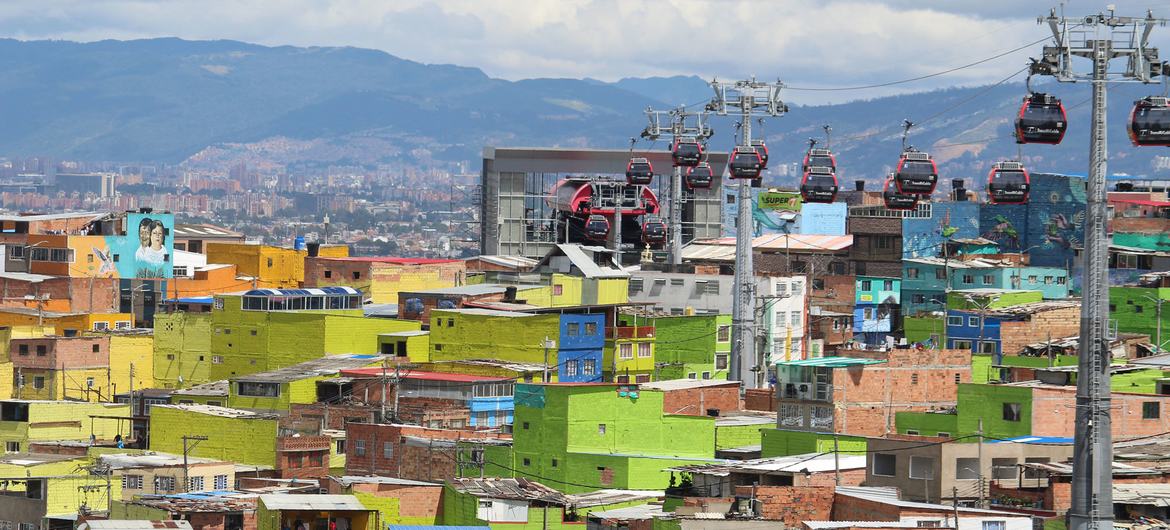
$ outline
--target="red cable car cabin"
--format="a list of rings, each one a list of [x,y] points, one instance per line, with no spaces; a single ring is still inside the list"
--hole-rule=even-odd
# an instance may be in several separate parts
[[[811,203],[833,203],[839,189],[836,175],[823,166],[815,166],[803,174],[800,190],[803,201]]]
[[[731,178],[736,179],[756,179],[760,177],[763,166],[761,156],[754,147],[741,147],[734,148],[728,164]]]
[[[764,141],[761,139],[759,140],[752,140],[751,145],[756,148],[756,152],[760,154],[761,162],[761,169],[766,169],[768,164],[769,156],[768,149]]]
[[[666,224],[660,220],[650,220],[643,223],[642,228],[642,233],[641,237],[644,244],[653,245],[658,245],[663,244],[666,240]]]
[[[1016,131],[1016,142],[1022,144],[1030,143],[1055,145],[1061,142],[1065,134],[1067,126],[1067,117],[1065,109],[1060,99],[1049,94],[1041,93],[1032,93],[1024,98],[1015,123]]]
[[[1029,175],[1020,162],[1010,161],[996,163],[989,172],[987,187],[990,201],[995,204],[1022,204],[1028,201],[1030,182]]]
[[[600,241],[605,240],[608,236],[610,228],[610,221],[605,217],[598,214],[593,214],[588,217],[584,224],[585,234],[586,238],[591,240]]]
[[[903,152],[899,160],[894,176],[894,180],[899,192],[905,194],[928,195],[933,194],[938,178],[938,171],[935,163],[929,154],[918,151],[908,150]]]
[[[1135,146],[1170,146],[1170,100],[1165,97],[1149,96],[1135,102],[1129,121],[1129,135],[1132,142]]]
[[[674,165],[684,167],[693,167],[697,165],[701,162],[703,153],[701,144],[693,137],[676,137],[672,147],[672,160]]]
[[[625,174],[628,184],[635,185],[648,185],[652,182],[653,174],[653,167],[647,158],[640,157],[630,158]]]
[[[691,189],[707,189],[711,187],[715,177],[711,167],[707,162],[702,162],[697,165],[688,169],[684,176],[686,186]]]
[[[896,179],[892,176],[887,178],[884,187],[883,194],[883,198],[886,208],[892,210],[912,210],[916,208],[918,200],[918,195],[903,193],[897,190]]]
[[[813,167],[827,167],[831,173],[836,173],[836,166],[835,157],[829,149],[814,148],[807,151],[803,163],[802,171],[807,172]]]

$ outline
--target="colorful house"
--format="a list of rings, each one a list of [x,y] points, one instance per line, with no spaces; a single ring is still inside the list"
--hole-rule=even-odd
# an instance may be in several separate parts
[[[208,263],[235,265],[238,275],[257,279],[253,287],[276,288],[300,288],[305,282],[305,260],[309,255],[309,251],[305,250],[254,244],[226,242],[208,242],[206,249]],[[343,257],[348,255],[348,247],[344,245],[323,245],[316,247],[317,256]]]
[[[565,530],[584,526],[588,513],[641,505],[663,497],[663,491],[630,491],[606,490],[590,493],[566,495],[555,489],[538,482],[504,478],[461,478],[449,482],[444,488],[442,520],[444,525],[465,528],[487,527],[493,529],[509,529],[518,527]]]
[[[620,319],[623,326],[654,327],[656,347],[653,354],[658,380],[664,380],[688,378],[695,379],[726,379],[731,346],[731,318],[730,314],[670,315],[637,316],[633,314],[621,314]]]
[[[517,384],[516,389],[516,410],[513,428],[513,449],[509,461],[488,461],[488,472],[556,483],[565,492],[581,492],[602,489],[664,489],[670,484],[671,476],[661,470],[679,464],[712,461],[715,444],[715,419],[707,416],[685,416],[664,414],[664,396],[662,392],[640,391],[636,385],[598,384],[571,385],[543,384]]]
[[[400,292],[453,287],[464,284],[466,269],[463,260],[380,257],[340,257],[318,256],[305,259],[305,287],[347,286],[362,291],[365,298],[377,304],[386,303],[398,303]]]
[[[3,400],[0,404],[0,441],[4,446],[6,452],[28,451],[28,443],[47,441],[89,441],[91,437],[109,443],[119,436],[129,437],[131,431],[129,406],[124,404],[59,401]]]
[[[211,352],[211,331],[212,317],[210,313],[176,311],[176,312],[155,315],[153,363],[155,381],[154,386],[161,388],[181,388],[210,382]]]
[[[380,355],[360,354],[347,354],[345,355],[332,355],[274,370],[235,377],[230,380],[227,406],[231,408],[287,414],[291,404],[306,403],[316,403],[318,399],[317,384],[323,379],[335,376],[343,370],[378,365],[386,358]]]
[[[652,381],[656,366],[654,355],[655,328],[651,326],[618,326],[607,328],[603,365],[604,380],[620,383],[645,383]]]
[[[863,276],[856,276],[854,320],[854,334],[862,342],[868,344],[878,344],[900,324],[901,278],[894,278]]]
[[[257,530],[280,530],[294,527],[297,521],[305,522],[312,528],[348,528],[354,530],[380,530],[377,526],[376,510],[366,508],[354,495],[310,495],[264,494],[259,497],[256,516]]]
[[[520,312],[481,309],[434,310],[431,315],[430,344],[432,361],[491,359],[513,362],[547,364],[560,382],[597,382],[602,380],[605,319],[604,313]]]
[[[1161,331],[1162,339],[1161,351],[1166,351],[1166,343],[1170,341],[1170,307],[1162,308],[1163,303],[1170,300],[1170,288],[1162,287],[1125,286],[1125,287],[1110,287],[1110,318],[1116,320],[1118,331],[1126,333],[1138,333],[1148,335],[1155,343]]]

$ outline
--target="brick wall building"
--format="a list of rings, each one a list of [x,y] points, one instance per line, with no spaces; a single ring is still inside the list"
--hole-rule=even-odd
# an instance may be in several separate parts
[[[849,357],[831,357],[777,363],[777,397],[778,429],[844,433],[852,435],[879,436],[895,431],[894,418],[896,413],[904,411],[926,411],[957,404],[957,385],[971,381],[971,352],[964,350],[934,350],[897,349],[887,352],[865,352],[880,359]]]
[[[332,477],[325,483],[329,494],[349,494],[357,496],[361,500],[372,499],[368,506],[380,508],[384,524],[433,524],[440,515],[443,486],[439,483],[428,483],[403,479],[383,477]]]
[[[389,424],[351,423],[346,426],[347,438],[346,473],[352,475],[380,475],[431,482],[458,477],[456,449],[456,442],[464,440],[510,440],[510,435],[469,430],[437,429],[405,425]]]
[[[1170,396],[1146,394],[1113,392],[1111,396],[1112,434],[1117,440],[1159,434],[1170,431]],[[1032,389],[1031,412],[1031,434],[1036,436],[1073,437],[1077,429],[1075,422],[1075,387],[1036,384]]]
[[[1059,338],[1080,335],[1080,304],[1072,302],[1045,302],[1041,306],[1052,306],[1052,308],[1033,312],[1020,320],[1000,320],[1000,350],[1006,355],[1018,354],[1025,346],[1046,340],[1047,337]]]
[[[835,486],[831,485],[813,486],[738,486],[735,491],[737,497],[753,497],[759,502],[757,512],[760,517],[766,520],[781,521],[787,529],[797,527],[805,520],[828,520],[832,511],[835,495]]]
[[[663,413],[670,414],[701,416],[708,416],[710,411],[724,414],[741,409],[739,395],[739,383],[719,380],[681,379],[642,384],[638,389],[663,393]]]

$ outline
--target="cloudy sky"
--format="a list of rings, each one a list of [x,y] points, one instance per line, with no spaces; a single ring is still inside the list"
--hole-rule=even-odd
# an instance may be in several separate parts
[[[1037,25],[1035,17],[1048,11],[1051,2],[1026,0],[230,0],[3,0],[0,4],[0,36],[22,39],[63,39],[84,41],[175,36],[188,39],[232,39],[268,45],[349,46],[379,49],[401,57],[428,63],[449,63],[479,67],[491,76],[509,79],[540,77],[590,77],[610,81],[629,76],[687,75],[781,79],[793,87],[848,87],[911,78],[976,61],[1047,37],[1047,28]],[[1017,53],[948,75],[890,88],[812,93],[805,100],[839,101],[900,91],[995,82],[1023,67],[1040,49],[1038,44]],[[1170,17],[1170,0],[1115,1],[1119,13],[1141,15],[1148,8]],[[1067,14],[1099,12],[1105,5],[1084,0],[1067,0]],[[1170,27],[1156,31],[1155,43],[1170,47]]]

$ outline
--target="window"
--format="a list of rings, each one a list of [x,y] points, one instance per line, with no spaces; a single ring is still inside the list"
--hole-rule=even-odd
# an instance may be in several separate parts
[[[891,477],[896,476],[896,454],[891,454],[874,453],[872,474],[876,476],[884,476]]]
[[[44,389],[45,385],[45,377],[41,376],[34,377],[33,385],[34,389],[41,390],[39,389]]]
[[[910,456],[909,478],[913,479],[930,480],[934,480],[934,465],[935,459],[930,457],[918,456]]]
[[[980,317],[976,316],[971,316],[967,318],[968,323],[968,327],[978,327],[980,324]]]
[[[340,455],[346,453],[346,440],[336,440],[335,445],[335,452]]]
[[[1145,308],[1141,305],[1135,305],[1134,308],[1134,312],[1137,313],[1143,313]]]
[[[861,283],[861,289],[864,291],[868,291],[872,290],[872,282],[869,280],[862,280]]]
[[[980,353],[985,354],[992,354],[996,353],[997,347],[996,342],[992,341],[984,341],[980,343]]]
[[[982,521],[982,530],[1006,530],[1006,521],[1000,520],[995,521]]]
[[[921,294],[912,294],[911,299],[912,303],[919,304],[923,304],[926,300],[925,295]]]
[[[937,431],[937,436],[941,438],[951,438],[951,434],[949,432],[941,431]]]
[[[1037,283],[1037,279],[1038,279],[1037,275],[1032,275],[1028,276],[1028,282],[1033,284]]]
[[[912,430],[908,429],[905,434],[911,436],[919,436],[920,432],[916,430]]]
[[[963,318],[960,316],[947,316],[947,326],[962,326],[963,322]]]
[[[774,325],[778,327],[783,327],[787,326],[786,313],[782,311],[776,311],[775,314],[776,321]]]
[[[325,270],[324,273],[324,278],[332,278],[332,271],[330,270]]]
[[[689,379],[693,380],[697,379],[697,373],[695,372],[689,372],[687,375],[687,379]]]
[[[799,327],[801,324],[801,311],[792,311],[790,314],[790,327]]]
[[[26,344],[20,344],[18,347],[18,351],[20,355],[28,355],[29,351],[28,345]]]
[[[93,322],[93,331],[105,331],[109,330],[109,323],[102,321],[100,322]]]
[[[434,344],[434,351],[442,351],[442,344]]]
[[[16,453],[20,452],[20,442],[15,442],[10,441],[6,443],[6,452],[11,453]]]
[[[956,385],[961,384],[961,373],[955,373],[954,376],[954,381]]]
[[[394,450],[394,446],[393,442],[383,442],[383,458],[389,459],[393,457]]]
[[[224,299],[222,298],[215,298],[213,302],[213,309],[218,310],[223,310],[224,308]]]
[[[723,343],[730,342],[730,337],[731,325],[719,325],[717,332],[717,342],[721,342]]]
[[[530,423],[528,422],[523,422],[522,424],[522,428],[525,430],[529,430],[530,428]]]
[[[883,283],[883,290],[887,291],[891,291],[894,289],[894,285],[892,280],[884,280]]]
[[[728,368],[729,356],[728,354],[715,354],[715,370],[725,370]]]
[[[873,308],[869,307],[865,307],[863,310],[863,320],[873,320],[875,312]]]
[[[936,269],[935,272],[935,276],[937,280],[944,280],[947,278],[946,273],[946,269]]]
[[[1158,419],[1160,416],[1160,403],[1155,401],[1142,402],[1142,415],[1143,419]]]
[[[673,278],[669,280],[672,287],[673,286],[680,287],[685,285],[685,279],[679,278]]]
[[[641,292],[643,290],[644,280],[641,278],[631,278],[628,283],[628,293],[631,295]]]
[[[952,340],[952,349],[969,350],[972,348],[972,341],[968,340]]]
[[[812,279],[812,289],[819,291],[825,290],[825,283],[824,279]]]
[[[606,433],[606,424],[598,424],[598,434],[604,436]]]
[[[992,275],[985,275],[982,277],[982,281],[983,285],[993,285],[994,283],[994,276]]]
[[[155,478],[155,487],[156,491],[171,492],[175,491],[176,483],[175,477],[157,476]]]
[[[716,280],[712,281],[709,281],[705,284],[703,292],[705,294],[713,294],[718,295],[720,292],[720,282]]]
[[[916,373],[912,373],[911,376],[911,384],[913,385],[917,385],[919,381],[919,375]]]
[[[141,475],[122,475],[122,485],[123,489],[127,489],[142,490],[143,478]]]
[[[215,475],[213,479],[213,485],[215,490],[220,491],[228,489],[228,475]]]
[[[37,356],[45,356],[47,352],[47,348],[46,345],[41,344],[36,346],[36,352]]]
[[[793,296],[798,296],[803,294],[803,282],[798,280],[793,280],[791,290]]]
[[[1017,458],[992,458],[992,478],[999,480],[1007,480],[1016,478],[1017,472]]]
[[[1002,403],[1002,418],[1004,421],[1019,422],[1020,420],[1022,407],[1020,403]]]
[[[352,275],[353,280],[359,280],[361,276],[360,271],[354,271],[353,270]]]
[[[93,388],[95,381],[96,380],[92,377],[87,377],[86,380],[86,388]]]
[[[647,358],[651,357],[651,344],[647,342],[643,342],[638,344],[638,352],[637,354],[639,358]]]
[[[974,276],[969,274],[963,274],[961,280],[963,284],[974,284]]]
[[[568,323],[567,326],[567,336],[579,336],[580,332],[580,323]]]
[[[701,373],[701,377],[703,380],[707,380],[711,379],[711,372],[707,371],[705,371]]]
[[[523,458],[522,461],[522,465],[525,467],[529,467],[531,464],[531,462],[529,458]]]
[[[222,364],[224,360],[223,356],[217,355],[213,355],[210,361],[214,364]]]
[[[355,456],[365,456],[366,453],[365,442],[364,440],[355,440]]]
[[[188,477],[188,485],[187,487],[188,491],[204,491],[204,477],[200,476],[193,477]]]
[[[598,331],[598,327],[597,323],[591,322],[587,322],[585,325],[585,335],[590,336],[596,335]]]
[[[586,359],[584,362],[582,373],[584,375],[596,375],[596,359]]]
[[[630,343],[623,343],[619,345],[619,358],[624,359],[633,359],[633,345]]]
[[[919,276],[919,268],[907,268],[906,271],[906,279],[917,279]]]
[[[241,381],[237,383],[237,393],[242,396],[257,397],[279,397],[280,383],[252,382]]]
[[[558,459],[554,459],[556,458],[552,459],[551,460],[551,466],[554,468],[558,467]]]
[[[1067,282],[1067,278],[1063,276],[1058,276],[1060,277],[1056,277],[1056,281],[1057,285],[1065,285]]]
[[[578,371],[578,367],[579,361],[571,360],[566,362],[565,367],[565,375],[568,377],[573,377],[577,375]]]
[[[955,459],[955,480],[968,481],[972,481],[978,479],[979,475],[979,459]]]

